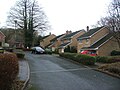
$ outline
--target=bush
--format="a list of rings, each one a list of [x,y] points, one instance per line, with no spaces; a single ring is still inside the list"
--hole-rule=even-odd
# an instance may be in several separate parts
[[[54,49],[56,50],[51,53],[58,54],[59,54],[59,50],[58,49]]]
[[[68,45],[64,50],[64,52],[70,52],[70,46]]]
[[[15,49],[14,51],[18,58],[22,58],[20,59],[24,58],[25,55],[22,49]]]
[[[97,56],[96,59],[97,62],[106,63],[111,63],[120,62],[120,56],[107,56],[109,57],[101,56]]]
[[[74,46],[70,46],[68,45],[64,50],[64,52],[73,53],[77,53],[77,48]]]
[[[74,53],[60,53],[62,54],[58,54],[62,57],[63,57],[74,60],[83,64],[88,65],[94,65],[96,61],[95,57],[90,56],[86,55],[82,55]]]
[[[75,56],[75,60],[83,64],[88,65],[94,65],[96,61],[95,57],[90,56],[86,55],[81,55],[79,54]]]
[[[111,56],[115,56],[120,55],[120,51],[115,51],[115,50],[111,52]]]
[[[23,59],[25,55],[25,54],[20,52],[16,52],[17,57]]]
[[[74,60],[76,55],[76,53],[60,53],[59,55],[62,57]]]
[[[12,90],[12,86],[18,74],[19,69],[17,56],[15,54],[9,53],[3,53],[5,54],[0,54],[0,90]]]
[[[4,49],[0,49],[0,53],[4,53]]]
[[[51,49],[45,49],[45,53],[48,54],[52,54],[52,53]]]
[[[109,61],[108,62],[108,57],[102,56],[97,56],[96,58],[96,62],[108,63]]]
[[[109,61],[111,61],[111,63],[120,62],[120,56],[111,56],[110,58],[109,56]]]

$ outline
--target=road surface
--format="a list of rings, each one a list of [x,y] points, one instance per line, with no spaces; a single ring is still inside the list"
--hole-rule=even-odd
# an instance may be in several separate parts
[[[28,58],[28,62],[30,66],[31,75],[30,76],[30,84],[35,88],[31,90],[120,90],[120,79],[116,78],[113,77],[103,73],[96,71],[95,71],[90,68],[84,66],[80,64],[67,60],[65,60],[61,58],[51,55],[38,55],[32,54],[27,52],[26,55],[27,60]]]

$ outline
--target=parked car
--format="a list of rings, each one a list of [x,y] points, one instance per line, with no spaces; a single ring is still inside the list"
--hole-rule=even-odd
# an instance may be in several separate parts
[[[97,56],[96,51],[90,50],[84,50],[79,53],[82,54],[93,56]]]
[[[46,51],[42,48],[38,46],[30,48],[32,49],[32,53],[37,54],[44,54],[45,52]]]

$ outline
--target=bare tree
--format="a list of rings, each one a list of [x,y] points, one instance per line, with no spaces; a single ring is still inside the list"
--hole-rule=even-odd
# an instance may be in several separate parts
[[[13,27],[15,27],[15,23],[16,23],[18,28],[22,28],[24,30],[25,44],[26,48],[28,45],[29,47],[32,46],[33,36],[33,32],[36,30],[45,31],[49,29],[49,26],[47,18],[41,7],[39,6],[37,1],[35,0],[19,0],[14,7],[11,8],[8,16],[8,21],[7,19],[8,25],[9,25]]]
[[[114,1],[110,4],[109,11],[109,20],[108,24],[110,28],[110,30],[113,34],[113,35],[117,42],[119,46],[120,49],[120,1],[118,0],[112,0]]]
[[[98,26],[105,26],[105,25],[109,27],[110,31],[113,35],[115,39],[115,40],[118,44],[120,49],[120,0],[112,0],[112,1],[109,6],[108,9],[108,16],[104,17],[101,18],[100,21],[97,22]]]

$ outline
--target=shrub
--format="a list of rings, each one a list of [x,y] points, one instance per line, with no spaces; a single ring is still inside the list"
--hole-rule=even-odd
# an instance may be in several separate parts
[[[90,56],[86,55],[82,55],[74,53],[60,53],[62,54],[58,54],[62,57],[63,57],[74,60],[83,64],[88,65],[94,65],[96,61],[95,57]]]
[[[120,62],[120,56],[113,56],[109,57],[109,60],[111,63]]]
[[[5,54],[0,54],[0,90],[11,90],[12,88],[12,86],[18,74],[19,69],[18,64],[18,60],[16,55],[11,53],[3,53]]]
[[[75,60],[83,64],[88,65],[94,65],[96,61],[95,57],[86,55],[81,55],[79,54],[75,56]]]
[[[58,49],[54,49],[56,50],[51,53],[59,54],[59,50]]]
[[[18,49],[14,50],[14,51],[18,58],[24,58],[25,55],[22,49]]]
[[[68,45],[64,50],[64,52],[70,52],[70,46]]]
[[[59,56],[66,58],[74,60],[76,55],[76,53],[62,53],[58,55],[61,55]]]
[[[45,49],[45,53],[48,54],[52,54],[52,53],[51,49]]]
[[[4,49],[0,49],[0,53],[4,53]]]
[[[120,55],[120,51],[115,51],[115,50],[111,52],[111,56],[115,56]]]
[[[96,59],[97,62],[105,63],[109,63],[120,62],[120,56],[107,56],[109,57],[105,56],[107,57],[103,56],[97,56]]]
[[[70,50],[71,53],[77,53],[77,48],[74,46],[72,46]]]
[[[108,63],[108,57],[102,56],[97,56],[96,58],[96,62]]]
[[[21,52],[16,52],[17,57],[22,59],[23,57],[24,59],[25,54]]]

